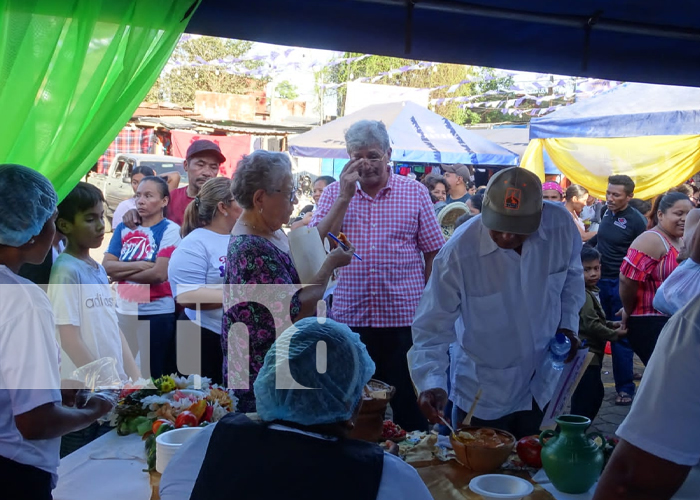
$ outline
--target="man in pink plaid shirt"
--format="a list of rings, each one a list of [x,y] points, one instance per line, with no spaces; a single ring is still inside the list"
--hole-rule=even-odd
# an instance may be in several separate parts
[[[395,387],[396,394],[391,403],[395,422],[408,430],[424,429],[428,426],[417,405],[417,399],[409,374],[406,355],[412,344],[411,324],[422,293],[431,272],[433,259],[445,241],[435,215],[427,188],[418,182],[392,173],[389,163],[391,155],[390,139],[383,122],[364,120],[352,125],[345,133],[346,147],[351,160],[346,166],[339,181],[328,186],[323,193],[309,226],[317,226],[322,238],[329,232],[337,235],[341,230],[354,246],[362,261],[356,259],[341,271],[333,299],[332,314],[337,321],[347,324],[360,335],[376,365],[375,377]]]

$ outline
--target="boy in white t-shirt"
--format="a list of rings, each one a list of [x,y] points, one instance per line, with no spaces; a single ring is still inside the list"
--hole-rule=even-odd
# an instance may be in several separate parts
[[[49,282],[48,293],[56,317],[57,335],[62,349],[61,378],[68,379],[76,368],[102,358],[114,358],[120,378],[125,381],[130,377],[135,380],[141,376],[126,341],[119,328],[113,299],[107,276],[103,267],[89,256],[89,250],[100,246],[104,237],[104,199],[101,191],[93,185],[81,181],[58,206],[57,229],[68,238],[66,249],[54,262]],[[64,456],[97,437],[100,432],[98,423],[63,438],[61,453]]]

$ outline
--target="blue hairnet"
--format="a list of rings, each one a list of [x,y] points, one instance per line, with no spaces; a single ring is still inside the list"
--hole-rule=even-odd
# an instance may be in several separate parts
[[[40,233],[43,227],[55,212],[57,204],[57,195],[50,181],[40,173],[24,166],[11,164],[0,164],[0,244],[15,247],[22,246]]]
[[[375,371],[375,366],[358,334],[351,331],[349,327],[329,319],[305,318],[286,330],[275,342],[265,357],[264,364],[254,384],[258,416],[265,421],[282,420],[307,425],[327,424],[349,420],[362,396],[363,389]],[[317,353],[325,351],[321,342],[325,343],[326,362],[320,359],[317,366]],[[276,387],[291,387],[292,378],[297,387],[302,386],[311,389]]]

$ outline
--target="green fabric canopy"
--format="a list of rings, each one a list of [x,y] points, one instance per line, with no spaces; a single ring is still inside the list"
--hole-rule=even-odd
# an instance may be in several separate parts
[[[129,119],[159,75],[200,0],[166,0],[158,2],[151,0],[0,0],[0,108],[2,112],[0,163],[18,163],[39,171],[50,179],[62,199],[90,169]]]

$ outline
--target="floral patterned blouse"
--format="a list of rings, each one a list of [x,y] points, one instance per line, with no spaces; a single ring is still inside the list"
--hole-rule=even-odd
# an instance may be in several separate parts
[[[256,412],[253,384],[263,364],[265,356],[276,338],[276,329],[284,324],[291,324],[291,319],[300,314],[301,304],[297,293],[292,296],[290,311],[283,311],[285,299],[289,304],[290,289],[282,287],[263,287],[257,290],[253,285],[300,285],[300,279],[289,254],[281,250],[267,239],[253,235],[231,236],[226,259],[222,330],[221,341],[224,354],[223,375],[225,381],[239,399],[237,410],[243,412]],[[250,299],[253,293],[257,302],[243,302],[241,294]],[[225,285],[247,285],[244,290]],[[248,329],[247,333],[241,325],[234,325],[242,322]],[[246,361],[249,371],[246,375]]]

